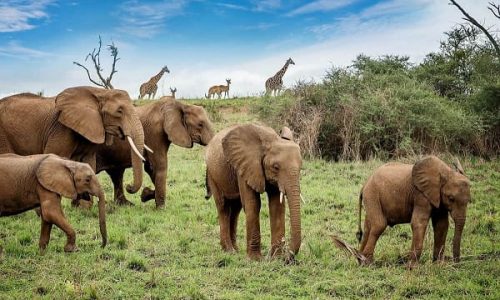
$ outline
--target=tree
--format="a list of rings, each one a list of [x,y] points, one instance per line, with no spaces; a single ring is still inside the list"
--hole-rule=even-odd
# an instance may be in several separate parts
[[[108,89],[112,89],[114,88],[111,82],[113,75],[117,72],[116,67],[117,60],[121,59],[117,57],[118,53],[118,49],[113,42],[109,45],[106,46],[110,52],[111,56],[113,59],[111,71],[108,77],[106,78],[100,73],[104,70],[101,66],[100,60],[100,56],[102,45],[102,40],[100,35],[99,38],[99,47],[93,49],[93,51],[86,56],[85,61],[86,61],[90,58],[95,68],[99,81],[95,80],[91,77],[89,69],[85,66],[75,61],[73,63],[78,66],[82,67],[86,72],[89,80],[94,84],[102,87]]]
[[[475,19],[470,15],[454,0],[450,0],[452,5],[456,6],[461,12],[465,17],[463,19],[480,29],[487,37],[493,46],[495,50],[497,58],[500,60],[500,47],[497,42],[495,38],[491,35],[489,31]],[[489,5],[491,5],[487,8],[492,12],[494,16],[500,19],[500,5],[490,2]]]

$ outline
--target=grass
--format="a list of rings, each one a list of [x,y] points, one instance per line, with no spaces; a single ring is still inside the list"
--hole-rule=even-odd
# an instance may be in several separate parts
[[[203,148],[183,149],[173,145],[169,153],[168,197],[166,209],[160,211],[154,210],[154,203],[141,204],[138,193],[127,197],[137,205],[133,207],[118,207],[108,203],[108,223],[109,245],[101,250],[96,205],[89,211],[70,208],[68,199],[64,201],[65,211],[70,222],[76,230],[79,252],[68,254],[62,252],[66,236],[58,229],[54,229],[48,248],[43,256],[38,253],[39,220],[33,211],[12,217],[0,218],[0,245],[3,249],[0,259],[0,299],[250,299],[255,298],[274,299],[293,298],[314,299],[347,298],[500,298],[499,204],[500,194],[500,160],[486,161],[471,157],[462,162],[473,183],[473,202],[470,206],[462,244],[463,262],[436,264],[431,261],[432,234],[427,234],[422,262],[416,269],[409,271],[397,260],[408,252],[411,242],[411,232],[409,224],[387,229],[376,247],[376,265],[368,267],[359,267],[353,258],[347,257],[332,245],[328,234],[336,233],[352,244],[356,244],[358,192],[364,181],[383,161],[336,163],[319,160],[309,160],[304,163],[301,185],[306,202],[302,209],[303,242],[297,265],[286,265],[279,259],[254,262],[245,258],[244,215],[240,218],[238,234],[239,253],[225,254],[220,250],[218,221],[213,200],[205,201]],[[220,117],[216,125],[217,130],[237,122],[248,122],[256,119],[244,106],[245,100],[237,99],[227,106],[225,100],[211,104]],[[269,250],[270,236],[267,202],[264,195],[261,213],[261,229],[264,254]],[[109,202],[112,196],[112,187],[108,176],[99,174]],[[450,250],[452,227],[447,242],[447,254],[451,255]],[[127,173],[127,182],[131,181],[131,174]],[[148,177],[144,184],[152,186]]]

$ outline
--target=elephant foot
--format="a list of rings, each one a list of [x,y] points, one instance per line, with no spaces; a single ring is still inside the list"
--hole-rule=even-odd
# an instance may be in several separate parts
[[[144,187],[142,192],[141,195],[141,200],[142,202],[146,202],[155,198],[155,190],[151,189],[147,187]]]
[[[222,249],[224,252],[231,253],[236,253],[237,251],[237,249],[231,245],[227,246],[229,245],[222,245]]]
[[[46,246],[47,248],[48,243],[44,244],[40,243],[42,244],[39,244],[39,253],[41,256],[45,255],[46,251]]]
[[[412,260],[410,260],[407,265],[407,269],[410,270],[412,270],[418,266],[418,261]]]
[[[368,255],[362,254],[365,258],[365,260],[362,260],[359,262],[361,266],[368,266],[372,264],[373,264],[373,257],[372,255]]]
[[[120,206],[134,206],[134,203],[131,202],[124,196],[120,197],[119,197],[115,199],[115,203]]]
[[[77,252],[78,250],[78,249],[75,244],[66,244],[64,248],[64,252]]]
[[[261,253],[250,253],[246,256],[248,256],[248,258],[254,261],[261,261],[263,258]]]

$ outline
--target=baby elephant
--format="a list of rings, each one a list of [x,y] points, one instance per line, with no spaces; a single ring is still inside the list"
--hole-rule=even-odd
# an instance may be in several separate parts
[[[207,166],[207,199],[213,194],[217,206],[220,230],[220,242],[223,250],[230,252],[237,250],[236,235],[239,213],[243,207],[246,217],[247,254],[249,258],[257,260],[261,259],[261,241],[259,216],[261,205],[260,194],[266,192],[269,200],[269,213],[271,232],[271,255],[275,256],[282,253],[284,249],[285,223],[285,202],[287,198],[290,216],[290,236],[289,251],[294,255],[298,253],[301,244],[300,193],[300,171],[302,164],[302,160],[299,147],[293,140],[291,131],[285,126],[279,136],[272,128],[254,124],[247,124],[234,126],[220,131],[211,141],[207,147],[205,158]]]
[[[41,214],[41,231],[39,245],[41,252],[45,249],[49,241],[53,223],[67,234],[67,242],[64,248],[65,252],[72,252],[76,250],[75,239],[75,232],[64,216],[61,206],[61,196],[73,199],[79,194],[86,192],[99,198],[99,222],[103,248],[107,242],[107,235],[105,219],[105,197],[95,174],[89,165],[64,159],[52,154],[46,154],[26,156],[21,156],[13,154],[2,154],[0,158],[0,217],[14,215],[39,207]]]
[[[359,202],[359,227],[358,238],[361,242],[360,252],[367,257],[367,263],[373,262],[373,255],[376,242],[387,226],[392,226],[403,223],[411,223],[413,235],[410,257],[410,265],[417,262],[422,252],[423,242],[429,219],[431,219],[434,231],[434,245],[433,260],[444,260],[444,246],[449,225],[448,214],[449,212],[455,223],[455,231],[453,241],[453,259],[458,262],[460,258],[460,246],[462,234],[466,218],[466,208],[471,199],[470,192],[470,183],[457,159],[456,171],[452,169],[436,156],[429,156],[419,161],[413,165],[397,163],[388,163],[378,168],[365,184],[361,191]],[[362,202],[364,203],[366,214],[364,227],[365,235],[361,232],[361,210]]]

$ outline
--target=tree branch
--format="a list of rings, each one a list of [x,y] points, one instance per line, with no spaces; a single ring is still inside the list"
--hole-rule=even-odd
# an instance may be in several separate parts
[[[487,29],[483,26],[471,16],[454,0],[450,0],[452,5],[456,6],[462,13],[465,17],[463,19],[469,22],[481,30],[487,37],[493,46],[495,50],[498,59],[500,60],[500,48],[497,42],[493,36],[489,33]]]
[[[96,85],[103,87],[105,87],[104,85],[97,82],[92,79],[89,71],[85,66],[79,63],[74,61],[73,64],[74,64],[81,67],[86,70],[87,76],[88,74],[88,79],[93,83]]]
[[[498,4],[494,4],[493,2],[489,2],[490,7],[487,8],[491,11],[494,16],[500,19],[500,5]]]

